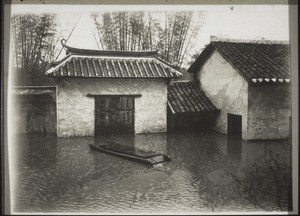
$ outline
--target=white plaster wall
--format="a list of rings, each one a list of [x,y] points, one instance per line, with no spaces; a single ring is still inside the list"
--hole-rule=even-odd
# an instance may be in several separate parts
[[[289,118],[291,114],[291,101],[289,85],[287,84],[268,84],[260,86],[255,85],[253,86],[249,86],[249,111],[248,128],[249,126],[248,135],[248,139],[284,139],[289,137]]]
[[[248,104],[248,84],[230,64],[216,51],[214,51],[199,71],[197,72],[196,77],[199,81],[200,86],[203,90],[216,106],[217,108],[221,109],[220,115],[218,117],[216,123],[215,130],[223,134],[227,134],[227,113],[242,115],[242,138],[247,140],[247,120],[248,112],[247,108]]]
[[[100,79],[78,78],[65,78],[58,81],[57,92],[57,133],[59,137],[72,136],[94,136],[95,102],[93,97],[87,97],[87,94],[140,94],[143,96],[135,98],[135,133],[146,133],[167,132],[167,88],[166,81],[159,79]]]

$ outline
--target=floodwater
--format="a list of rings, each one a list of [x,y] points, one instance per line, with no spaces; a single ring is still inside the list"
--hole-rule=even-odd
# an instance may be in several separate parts
[[[173,133],[129,135],[106,137],[93,137],[59,138],[54,135],[33,134],[29,135],[18,135],[11,144],[15,152],[13,159],[15,163],[14,168],[15,182],[12,186],[13,208],[14,213],[28,212],[41,213],[91,213],[95,214],[120,213],[165,213],[180,214],[216,212],[267,211],[287,211],[289,198],[290,166],[290,144],[288,140],[276,141],[268,141],[246,142],[215,133],[206,133],[202,134],[185,132],[187,133]],[[104,144],[108,140],[123,144],[168,155],[173,161],[152,167],[117,157],[89,150],[88,143]]]

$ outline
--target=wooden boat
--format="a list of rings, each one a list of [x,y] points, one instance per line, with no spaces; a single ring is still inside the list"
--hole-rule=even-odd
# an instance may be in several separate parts
[[[147,151],[132,147],[118,144],[111,142],[107,142],[110,144],[104,145],[98,145],[90,144],[89,146],[91,150],[99,151],[108,154],[128,159],[134,161],[153,166],[160,163],[166,162],[170,162],[171,160],[169,157],[163,154],[158,154],[154,152],[150,151]]]

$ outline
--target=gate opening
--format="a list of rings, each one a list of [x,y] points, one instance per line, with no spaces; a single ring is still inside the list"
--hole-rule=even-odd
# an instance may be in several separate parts
[[[126,96],[110,95],[108,96],[99,96],[95,97],[95,135],[119,134],[129,134],[134,133],[134,96]]]
[[[229,136],[242,137],[242,117],[241,115],[229,114],[227,116],[227,126],[228,134]]]

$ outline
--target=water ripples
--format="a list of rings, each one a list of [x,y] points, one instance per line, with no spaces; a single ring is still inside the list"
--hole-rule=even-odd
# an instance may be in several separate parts
[[[250,203],[235,196],[227,198],[228,194],[232,194],[235,187],[234,182],[229,178],[230,174],[240,171],[243,161],[248,160],[248,152],[243,156],[243,152],[239,152],[241,160],[237,161],[230,158],[230,153],[224,151],[227,139],[221,139],[215,134],[211,135],[185,134],[157,134],[141,136],[120,138],[126,145],[137,146],[141,148],[167,154],[172,158],[172,162],[164,164],[154,168],[113,156],[91,151],[87,144],[100,141],[92,137],[76,138],[58,138],[50,136],[43,138],[37,135],[32,137],[26,136],[16,145],[28,150],[19,152],[15,157],[19,159],[16,169],[16,176],[17,182],[13,192],[16,202],[14,210],[18,212],[101,213],[166,213],[170,212],[183,213],[193,213],[219,211],[255,211],[263,209],[256,208]],[[259,151],[266,148],[254,145]],[[212,178],[220,178],[223,182],[216,181]],[[273,206],[277,205],[271,202],[266,205]],[[151,146],[151,140],[156,142]],[[222,201],[227,199],[226,203]]]

